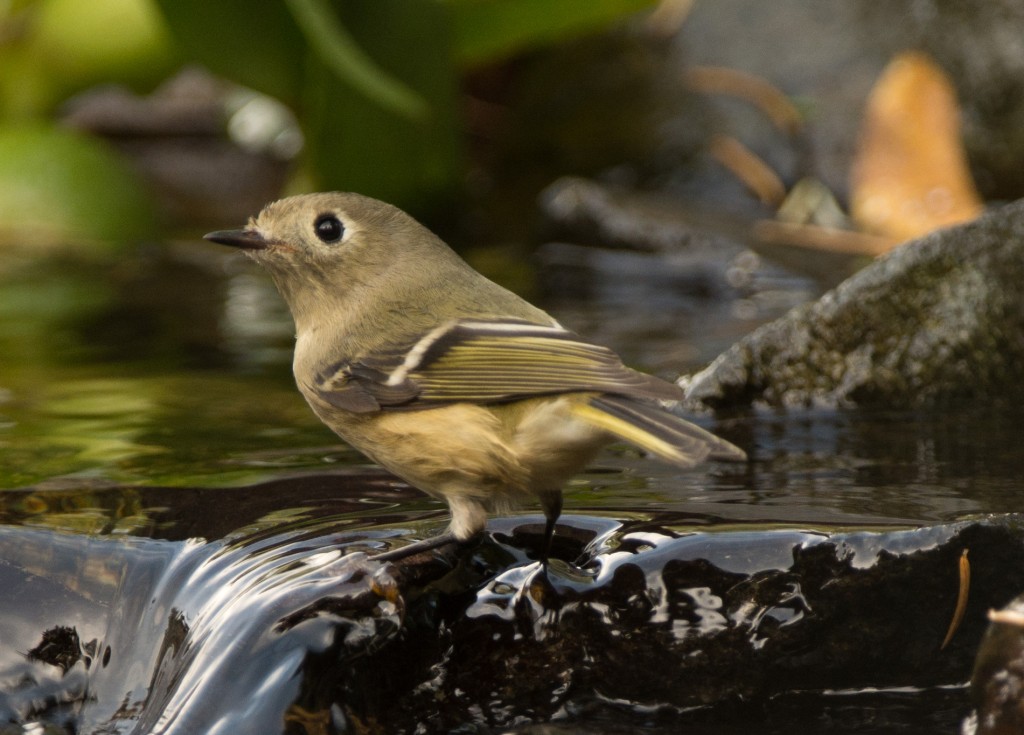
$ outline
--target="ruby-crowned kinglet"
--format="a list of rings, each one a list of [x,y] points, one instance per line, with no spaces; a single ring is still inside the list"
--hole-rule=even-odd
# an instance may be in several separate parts
[[[452,538],[463,542],[483,532],[488,509],[502,509],[523,497],[538,496],[547,520],[545,549],[562,508],[561,486],[608,443],[621,438],[681,467],[689,467],[706,458],[745,460],[745,453],[731,444],[663,409],[663,404],[683,397],[679,386],[625,367],[616,354],[567,330],[548,314],[476,272],[432,232],[394,206],[353,193],[323,193],[287,198],[270,204],[243,229],[209,233],[205,239],[239,248],[269,271],[293,315],[297,333],[293,369],[298,387],[318,417],[348,443],[412,485],[447,502],[453,515],[449,534],[417,545],[427,549]]]

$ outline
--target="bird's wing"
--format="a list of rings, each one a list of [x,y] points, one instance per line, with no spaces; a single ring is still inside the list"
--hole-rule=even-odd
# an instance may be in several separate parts
[[[683,391],[671,383],[627,368],[612,350],[585,341],[573,333],[558,326],[544,326],[516,320],[457,320],[439,327],[411,344],[364,357],[356,362],[334,365],[318,377],[317,392],[328,402],[350,411],[369,412],[390,408],[414,409],[455,402],[496,403],[555,393],[587,391],[646,399],[679,400]]]
[[[570,410],[577,418],[646,450],[678,466],[691,467],[708,457],[730,461],[745,461],[747,457],[743,451],[729,442],[657,406],[616,396],[603,395],[592,397],[587,401],[573,403]]]

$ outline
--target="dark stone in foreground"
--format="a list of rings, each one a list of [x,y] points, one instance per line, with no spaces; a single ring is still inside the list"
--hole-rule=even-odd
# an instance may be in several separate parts
[[[720,732],[724,720],[747,732],[769,706],[821,713],[828,691],[954,685],[967,679],[986,624],[985,610],[1003,606],[1024,583],[1024,534],[1020,515],[904,530],[840,532],[746,529],[696,533],[667,514],[658,522],[620,522],[574,515],[559,527],[557,554],[546,569],[528,557],[540,543],[541,517],[502,519],[492,523],[492,538],[466,554],[428,553],[383,565],[356,550],[380,547],[394,537],[339,532],[332,523],[284,525],[269,533],[258,524],[224,542],[91,538],[34,529],[6,528],[0,535],[0,580],[23,604],[9,603],[3,623],[6,659],[0,669],[0,719],[13,723],[45,722],[80,732],[187,732],[209,732],[218,722],[232,732],[335,733],[493,732],[544,724],[575,724],[578,733],[610,706],[617,722],[665,721],[669,731]],[[61,617],[64,639],[91,640],[76,662],[62,655],[24,660],[16,651],[39,650],[39,637]],[[959,594],[958,565],[964,548],[970,550],[972,584],[964,622],[944,651],[940,649]],[[959,689],[960,717],[970,704]],[[835,704],[837,716],[855,704]]]
[[[890,532],[817,533],[794,531],[682,534],[655,525],[624,528],[593,543],[579,568],[554,561],[546,572],[538,564],[508,567],[472,594],[417,593],[418,603],[410,604],[405,634],[374,656],[359,660],[347,682],[360,682],[360,692],[347,691],[350,712],[391,732],[446,732],[470,720],[482,727],[500,728],[570,718],[613,702],[649,713],[668,707],[679,713],[705,704],[726,709],[792,692],[951,685],[967,680],[988,607],[1005,603],[1024,581],[1024,540],[1016,517]],[[969,549],[974,575],[965,620],[944,651],[939,649],[952,617],[958,592],[958,562],[964,548]],[[399,701],[376,702],[373,692],[411,691]],[[467,566],[485,564],[483,548]]]
[[[1020,401],[1024,393],[1021,371],[1024,354],[1024,201],[988,213],[974,222],[940,231],[903,245],[845,281],[816,302],[804,305],[742,339],[686,384],[691,407],[727,408],[759,405],[790,407],[817,406],[931,407],[955,403]]]

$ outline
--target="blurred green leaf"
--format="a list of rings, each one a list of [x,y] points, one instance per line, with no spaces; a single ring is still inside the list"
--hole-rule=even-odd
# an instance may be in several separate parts
[[[73,0],[24,0],[18,3],[0,3],[0,120],[37,119],[49,113],[67,97],[95,84],[126,84],[137,89],[148,89],[166,77],[178,63],[174,43],[154,0],[106,0],[90,3]]]
[[[400,204],[414,210],[428,204],[430,197],[449,193],[461,169],[456,80],[450,59],[449,24],[444,8],[431,0],[350,0],[338,7],[342,23],[361,39],[366,52],[385,70],[418,91],[429,107],[429,114],[420,118],[410,118],[385,109],[320,66],[312,67],[306,97],[308,155],[320,188],[352,190]]]
[[[155,228],[152,205],[138,179],[116,154],[94,139],[63,129],[40,124],[0,127],[0,245],[62,246],[71,243],[113,244],[154,233]]]
[[[321,62],[342,80],[347,82],[383,107],[408,117],[422,118],[427,112],[424,100],[409,87],[380,69],[360,47],[331,10],[328,0],[284,0],[296,22]]]
[[[12,44],[0,54],[0,119],[7,121],[36,119],[46,110],[53,106],[55,100],[59,99],[58,82],[23,46],[17,46]]]
[[[171,37],[158,9],[151,0],[104,0],[100,2],[82,2],[78,0],[42,0],[37,6],[28,45],[31,53],[56,80],[64,93],[79,90],[92,84],[118,82],[147,86],[158,82],[170,71],[176,59]]]
[[[307,0],[276,0],[260,3],[226,0],[210,3],[203,0],[158,0],[168,23],[186,54],[222,75],[288,102],[295,109],[305,136],[307,169],[316,188],[354,190],[415,209],[419,201],[451,191],[461,169],[456,102],[456,79],[450,52],[450,20],[444,6],[433,0],[333,0],[329,6],[312,4]],[[331,21],[321,17],[329,10]],[[306,35],[295,20],[299,17]]]
[[[313,187],[354,190],[415,210],[435,204],[454,190],[462,171],[461,117],[458,113],[458,73],[455,62],[474,63],[492,60],[535,44],[554,41],[598,29],[625,15],[650,6],[655,0],[272,0],[258,4],[239,0],[157,0],[184,53],[218,73],[291,104],[301,123],[306,142],[306,165]]]
[[[653,6],[656,0],[444,0],[451,12],[454,33],[453,46],[456,59],[461,64],[470,65],[491,61],[535,45],[561,40],[605,27],[625,15]]]
[[[256,3],[246,0],[156,0],[172,33],[184,55],[199,62],[216,73],[294,105],[298,102],[303,85],[308,47],[292,16],[281,0],[272,0]]]

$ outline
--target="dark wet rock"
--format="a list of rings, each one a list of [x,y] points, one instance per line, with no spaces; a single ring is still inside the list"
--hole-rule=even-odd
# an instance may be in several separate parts
[[[704,365],[748,331],[822,291],[815,281],[752,251],[744,240],[742,225],[689,208],[670,197],[641,193],[579,177],[563,177],[548,187],[540,197],[546,243],[537,251],[538,279],[546,307],[562,322],[600,342],[614,346],[626,360],[673,377],[686,366]],[[700,334],[700,354],[687,354],[686,336]],[[835,261],[823,269],[835,273]]]
[[[699,246],[709,238],[694,226],[691,214],[678,202],[665,197],[646,196],[622,187],[615,187],[582,177],[562,177],[541,192],[539,205],[545,218],[545,238],[552,241],[566,241],[587,245],[655,252],[671,252]],[[743,246],[734,243],[718,243],[724,249],[723,258],[734,257]]]
[[[229,116],[245,105],[239,90],[199,69],[187,69],[147,96],[139,96],[121,87],[100,87],[81,94],[68,103],[62,120],[66,125],[101,136],[127,157],[155,194],[166,219],[176,225],[212,225],[233,221],[241,222],[280,195],[294,150],[282,153],[269,142],[263,145],[242,144],[228,137]],[[273,126],[271,110],[265,109],[259,123]]]
[[[928,407],[971,402],[1004,403],[1021,400],[1024,384],[1020,380],[1020,365],[1024,364],[1024,301],[1020,285],[1024,280],[1024,201],[992,211],[973,222],[937,232],[904,245],[864,269],[815,302],[801,306],[744,338],[686,383],[691,407],[795,406],[825,406]]]
[[[544,218],[543,237],[548,243],[539,255],[546,268],[538,277],[549,280],[553,277],[545,270],[567,265],[582,269],[600,269],[601,250],[625,255],[622,251],[651,254],[651,265],[641,273],[607,269],[622,281],[624,276],[654,277],[685,270],[691,285],[681,289],[709,300],[742,297],[765,309],[806,300],[808,292],[817,290],[814,281],[835,285],[843,274],[852,274],[864,259],[859,257],[768,246],[750,237],[754,220],[701,208],[669,195],[644,192],[580,177],[561,177],[540,194],[539,205]],[[573,288],[572,284],[558,282],[551,290],[557,296],[561,287]],[[643,285],[641,278],[627,280],[635,288]],[[585,249],[598,252],[590,259]]]
[[[365,701],[370,717],[390,732],[447,731],[471,720],[481,727],[505,728],[575,716],[600,703],[627,703],[640,712],[761,700],[786,692],[869,687],[938,686],[966,679],[988,607],[1006,600],[1024,580],[1024,571],[1014,571],[1024,556],[1020,519],[1009,518],[884,533],[812,533],[795,531],[683,534],[658,526],[624,528],[595,538],[579,567],[553,561],[546,572],[539,564],[508,567],[470,595],[428,595],[410,607],[406,636],[395,639],[381,654],[360,660],[351,681],[370,681],[369,690],[394,687],[413,692],[398,702]],[[975,574],[964,624],[945,651],[939,651],[958,593],[957,563],[963,548],[970,548]],[[423,603],[434,615],[423,617]]]
[[[771,701],[782,721],[793,721],[787,710],[822,711],[796,700],[826,691],[949,685],[966,680],[986,623],[985,610],[1003,606],[1024,584],[1024,518],[1013,515],[903,530],[849,531],[768,530],[752,525],[703,532],[671,513],[631,522],[571,515],[558,528],[554,557],[546,568],[535,561],[544,524],[541,516],[498,519],[491,524],[491,537],[469,551],[450,548],[384,565],[365,555],[401,539],[401,529],[346,529],[314,507],[321,482],[292,483],[290,492],[303,494],[308,510],[285,521],[259,498],[274,486],[210,490],[236,502],[252,495],[245,526],[207,543],[194,535],[220,527],[228,506],[212,505],[169,538],[93,537],[19,527],[0,528],[0,586],[13,595],[0,624],[0,714],[18,724],[67,722],[74,731],[203,732],[218,726],[237,732],[490,732],[546,724],[570,724],[616,710],[612,722],[661,722],[670,733],[688,722],[716,733],[725,720],[742,732]],[[62,653],[47,664],[21,656],[57,627],[61,641],[98,639],[80,646],[83,655],[64,674]],[[947,647],[940,651],[958,596],[958,564],[964,549],[971,551],[972,582],[965,620]],[[146,489],[148,500],[171,500],[170,489]],[[849,717],[849,703],[836,703],[831,718]],[[943,711],[967,704],[942,701]]]
[[[967,735],[1010,735],[1024,731],[1024,597],[1018,597],[1002,610],[990,612],[991,621],[980,646],[971,682],[971,691],[975,706],[975,712],[965,725],[963,732]]]

